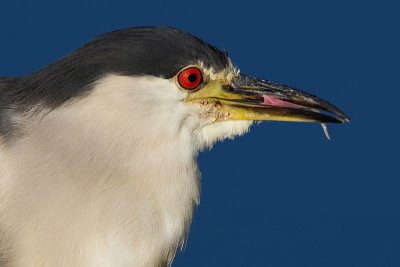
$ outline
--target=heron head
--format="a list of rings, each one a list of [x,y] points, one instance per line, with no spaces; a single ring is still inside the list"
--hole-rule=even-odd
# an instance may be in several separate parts
[[[47,108],[57,108],[67,103],[84,102],[84,111],[75,113],[90,117],[85,121],[96,121],[100,117],[99,123],[108,123],[105,127],[129,134],[134,134],[166,136],[170,132],[172,137],[179,135],[178,131],[185,130],[200,148],[211,145],[218,140],[244,133],[254,121],[338,122],[349,122],[349,116],[328,102],[316,96],[294,88],[242,74],[233,64],[226,53],[188,33],[168,27],[143,27],[126,29],[106,34],[85,45],[67,57],[25,78],[20,84],[27,84],[30,89],[19,101],[37,106],[39,102]]]

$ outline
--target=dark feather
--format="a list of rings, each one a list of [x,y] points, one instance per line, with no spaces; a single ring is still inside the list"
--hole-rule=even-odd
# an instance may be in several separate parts
[[[116,31],[100,36],[77,50],[67,57],[36,72],[18,79],[8,90],[12,90],[8,96],[12,102],[25,105],[42,103],[53,108],[59,106],[72,97],[77,97],[84,94],[91,89],[91,85],[102,76],[111,73],[125,75],[150,75],[167,78],[174,76],[180,69],[190,64],[195,64],[200,60],[207,66],[212,67],[216,70],[221,70],[228,64],[227,55],[223,52],[188,33],[170,27],[144,27],[140,28],[132,28]]]

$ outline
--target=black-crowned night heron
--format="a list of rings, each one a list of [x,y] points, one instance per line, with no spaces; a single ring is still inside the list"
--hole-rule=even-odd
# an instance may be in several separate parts
[[[199,200],[199,172],[195,161],[200,150],[213,145],[216,141],[246,133],[253,121],[264,120],[332,122],[344,122],[350,120],[342,111],[320,98],[296,89],[241,74],[232,64],[227,54],[187,33],[168,27],[146,27],[121,30],[104,35],[85,45],[67,57],[36,72],[19,78],[0,78],[0,250],[2,266],[164,266],[170,264],[177,250],[184,243],[192,217],[192,213]]]

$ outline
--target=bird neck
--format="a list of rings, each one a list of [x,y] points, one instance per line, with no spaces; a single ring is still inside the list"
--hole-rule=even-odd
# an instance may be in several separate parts
[[[196,163],[197,151],[193,149],[191,133],[183,129],[157,127],[153,128],[149,125],[131,118],[131,123],[127,123],[126,118],[120,119],[124,115],[96,110],[102,105],[92,105],[89,99],[35,115],[35,119],[26,119],[22,131],[26,133],[7,152],[8,158],[15,163],[15,175],[20,177],[21,187],[35,200],[42,199],[44,205],[32,204],[30,221],[33,217],[37,221],[38,206],[42,210],[48,210],[48,214],[62,212],[66,224],[80,228],[83,220],[96,221],[99,225],[85,231],[102,230],[97,235],[110,235],[110,229],[116,233],[112,240],[101,240],[100,243],[114,243],[116,238],[122,247],[129,247],[136,251],[142,251],[143,247],[154,250],[152,254],[161,256],[156,261],[171,261],[177,248],[183,244],[192,218],[193,209],[198,204],[199,194],[198,169]],[[77,214],[70,214],[69,207],[79,207]],[[144,260],[147,254],[137,256],[137,260]],[[56,198],[44,201],[45,196]],[[128,222],[126,226],[121,226],[121,222]],[[30,204],[20,203],[25,207]],[[149,129],[144,132],[139,129]],[[105,247],[105,252],[111,248]]]

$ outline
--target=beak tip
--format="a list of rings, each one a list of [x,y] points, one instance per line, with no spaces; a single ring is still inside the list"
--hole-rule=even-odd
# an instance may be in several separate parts
[[[343,118],[342,116],[343,123],[350,123],[352,120],[348,115],[344,114]]]
[[[345,118],[337,118],[338,122],[343,124],[346,123],[350,123],[351,121],[352,120],[348,117],[343,117]]]

